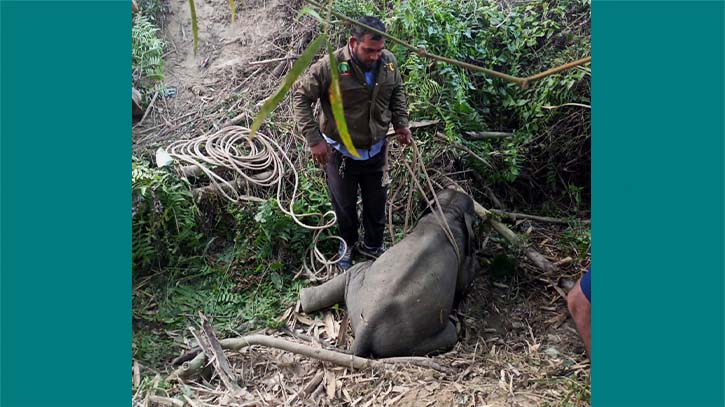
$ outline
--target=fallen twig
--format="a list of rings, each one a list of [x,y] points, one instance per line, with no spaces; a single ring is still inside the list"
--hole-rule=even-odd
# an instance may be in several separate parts
[[[488,186],[484,186],[484,190],[486,194],[489,198],[498,208],[503,208],[504,206],[495,194]],[[472,173],[477,175],[477,173]]]
[[[212,359],[212,363],[225,386],[235,397],[245,392],[238,384],[235,376],[218,340],[214,331],[207,318],[201,313],[201,324],[203,335],[198,335],[197,339],[206,356]]]
[[[426,127],[436,125],[441,121],[437,120],[421,120],[423,121],[418,121],[410,122],[408,128],[411,129]],[[390,136],[396,134],[395,129],[391,126],[388,131],[386,135],[386,136]]]
[[[526,256],[538,267],[547,274],[556,271],[558,268],[537,251],[529,246],[524,244],[518,236],[506,226],[499,222],[489,217],[489,223],[503,236],[511,243],[515,246],[523,247]]]
[[[138,361],[134,360],[133,359],[132,376],[132,385],[137,388],[141,385],[141,381],[140,369]]]
[[[167,397],[165,397],[150,395],[149,400],[153,403],[158,404],[164,406],[175,406],[182,407],[186,404],[183,401]]]
[[[591,109],[591,106],[589,105],[578,103],[566,103],[564,104],[555,106],[545,105],[541,107],[544,109],[551,110],[561,108],[559,107],[570,106],[581,107],[589,109]]]
[[[152,109],[155,101],[158,95],[158,92],[155,92],[144,114],[141,119],[137,124],[132,127],[136,128],[140,126],[148,115]]]
[[[554,263],[555,266],[559,267],[565,265],[571,264],[573,262],[573,258],[571,257],[566,257],[564,258],[559,260]]]
[[[323,378],[324,374],[324,370],[319,370],[316,374],[311,381],[306,384],[303,389],[296,393],[290,398],[286,404],[289,405],[298,398],[303,398],[307,396],[313,392],[321,382]]]
[[[223,123],[221,127],[225,127],[229,126],[238,125],[244,121],[245,119],[249,117],[249,113],[247,112],[243,112],[239,114]]]

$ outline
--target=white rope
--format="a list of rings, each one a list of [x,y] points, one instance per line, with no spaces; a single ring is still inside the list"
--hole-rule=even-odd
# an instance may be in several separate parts
[[[334,275],[334,266],[341,258],[327,259],[317,246],[320,240],[335,239],[345,244],[344,240],[338,236],[323,237],[322,232],[336,224],[336,216],[333,210],[321,213],[296,214],[293,209],[299,186],[299,176],[289,157],[273,139],[258,131],[253,139],[249,139],[249,129],[239,126],[227,126],[211,135],[200,136],[192,139],[176,141],[167,148],[169,155],[180,162],[195,166],[207,176],[222,196],[234,203],[253,200],[251,196],[239,194],[237,183],[244,182],[248,191],[251,185],[266,187],[277,186],[277,203],[281,211],[292,218],[295,223],[304,228],[315,231],[313,238],[313,245],[303,262],[303,268],[297,276],[303,271],[313,280],[326,280]],[[285,174],[288,170],[292,173],[293,185],[291,196],[287,204],[283,204]],[[225,168],[233,171],[235,178],[230,181],[212,170],[219,168]],[[318,219],[317,224],[304,223],[302,219],[312,217]]]

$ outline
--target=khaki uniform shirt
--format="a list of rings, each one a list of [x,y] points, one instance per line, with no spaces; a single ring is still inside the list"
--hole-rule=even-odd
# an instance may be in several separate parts
[[[395,56],[384,49],[377,65],[376,82],[372,89],[368,88],[363,70],[353,59],[348,44],[333,53],[337,57],[340,84],[346,121],[352,141],[356,148],[368,148],[385,137],[391,122],[395,129],[408,127],[408,115],[402,81]],[[329,97],[331,79],[329,54],[314,63],[299,82],[294,95],[294,112],[298,130],[305,137],[310,147],[324,141],[319,131],[338,142],[342,142],[335,124]],[[313,105],[319,98],[321,105],[319,122],[314,118]]]

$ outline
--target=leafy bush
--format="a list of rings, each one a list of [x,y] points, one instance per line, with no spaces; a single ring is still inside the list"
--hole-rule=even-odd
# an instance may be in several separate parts
[[[189,256],[197,255],[202,247],[202,235],[196,229],[199,213],[188,188],[181,180],[172,173],[164,169],[152,168],[134,158],[132,165],[132,251],[133,266],[135,274],[146,271],[153,265],[176,264]]]
[[[260,233],[258,233],[255,242],[254,242],[258,250],[257,255],[257,259],[270,259],[281,256],[285,252],[290,252],[299,255],[304,253],[310,241],[312,232],[299,226],[288,216],[280,210],[275,199],[271,199],[260,205],[254,219],[257,223]]]
[[[444,131],[450,140],[465,144],[480,155],[489,157],[495,170],[468,161],[467,165],[477,168],[485,180],[493,184],[519,182],[518,188],[525,188],[533,183],[544,196],[556,191],[567,197],[571,184],[589,191],[590,157],[590,111],[581,107],[545,108],[572,102],[590,105],[590,70],[586,67],[572,69],[531,83],[528,89],[502,80],[422,57],[389,40],[387,46],[399,59],[412,119],[438,118],[444,122]],[[590,55],[589,23],[591,13],[589,0],[546,0],[516,3],[445,0],[396,0],[381,9],[378,2],[367,0],[355,2],[338,0],[334,2],[336,11],[353,17],[373,13],[383,19],[390,34],[412,45],[425,48],[432,53],[471,63],[515,76],[526,77],[583,57]],[[461,139],[460,133],[465,130],[514,132],[514,137],[510,139],[467,143]]]
[[[168,11],[167,7],[161,4],[161,0],[140,0],[137,2],[140,10],[143,15],[147,16],[150,21],[156,22],[160,17],[163,11]]]
[[[158,38],[158,29],[150,20],[148,16],[138,14],[134,17],[132,31],[132,65],[134,86],[145,88],[151,86],[154,82],[163,80],[163,58],[164,44],[162,40]]]
[[[243,210],[229,208],[234,217],[237,230],[235,241],[240,248],[244,248],[244,253],[238,253],[238,258],[252,256],[260,262],[269,261],[283,261],[289,270],[293,270],[300,266],[301,258],[312,243],[313,231],[297,224],[291,217],[280,210],[276,199],[270,199],[257,207],[254,212],[250,212],[250,207]],[[299,186],[298,195],[295,201],[294,210],[295,214],[323,213],[331,210],[331,204],[324,181],[320,179],[313,179],[311,175],[302,175],[299,180]],[[308,216],[301,221],[308,223],[314,223],[314,218]],[[314,169],[307,168],[306,174],[310,174]]]
[[[221,263],[213,265],[207,265],[184,277],[171,279],[164,275],[158,275],[141,288],[134,291],[133,308],[134,331],[133,340],[133,356],[145,365],[157,367],[166,364],[176,354],[179,337],[168,333],[174,331],[179,332],[198,322],[198,316],[201,311],[210,318],[219,337],[238,336],[241,332],[267,326],[274,327],[280,325],[279,316],[284,310],[295,303],[302,285],[301,281],[293,281],[290,273],[280,273],[281,263],[276,262],[257,268],[234,270]]]

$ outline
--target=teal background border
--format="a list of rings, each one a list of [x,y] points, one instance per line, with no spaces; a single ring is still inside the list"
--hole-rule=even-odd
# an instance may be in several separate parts
[[[131,405],[130,178],[130,73],[131,61],[130,44],[131,12],[130,1],[1,1],[0,8],[2,117],[0,154],[1,198],[1,343],[0,405],[4,406],[127,406]]]
[[[617,2],[593,1],[593,217],[594,291],[592,396],[593,406],[723,406],[723,397],[724,199],[723,52],[724,2]],[[0,6],[1,81],[0,164],[0,334],[0,405],[5,406],[130,406],[130,152],[130,8],[127,1],[1,1]]]
[[[723,339],[723,250],[724,126],[724,9],[722,1],[697,2],[671,1],[621,2],[593,1],[593,40],[592,91],[593,107],[592,160],[593,201],[592,205],[593,267],[594,298],[592,329],[592,406],[612,406],[723,406]]]

